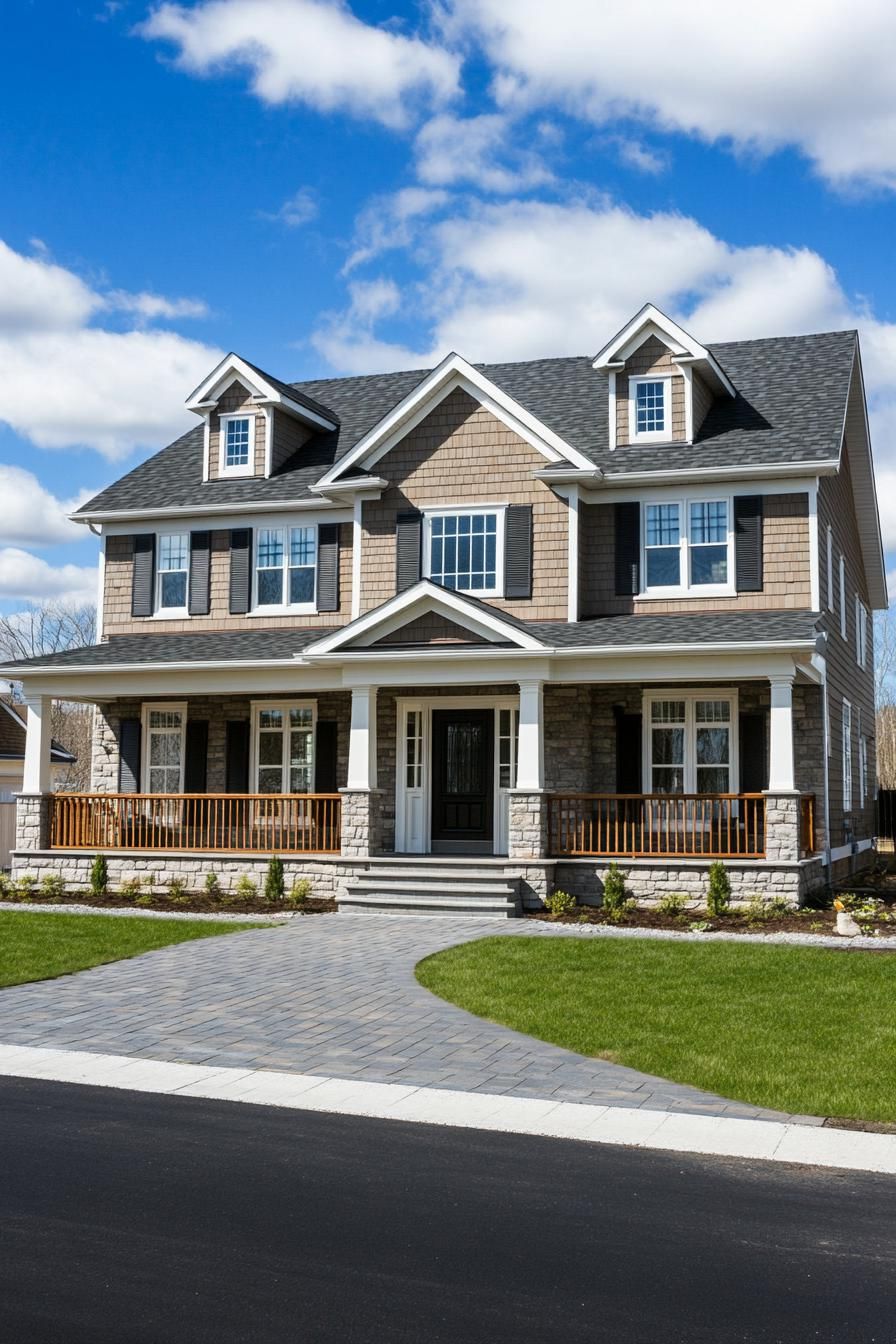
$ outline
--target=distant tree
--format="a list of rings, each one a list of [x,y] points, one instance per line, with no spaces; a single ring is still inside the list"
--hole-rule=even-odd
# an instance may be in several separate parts
[[[890,789],[896,788],[896,611],[892,608],[876,615],[874,623],[875,689],[876,697],[876,735],[877,779],[881,788]]]

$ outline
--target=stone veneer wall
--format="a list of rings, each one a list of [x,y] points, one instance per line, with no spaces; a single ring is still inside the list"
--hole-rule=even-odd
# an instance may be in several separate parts
[[[725,861],[734,901],[747,901],[757,896],[767,899],[782,897],[795,906],[803,903],[808,894],[826,885],[827,874],[820,857],[800,862],[774,863],[753,860]],[[656,901],[671,893],[681,893],[691,900],[705,900],[708,887],[709,862],[699,860],[671,860],[666,863],[656,861],[618,859],[618,867],[624,877],[627,892],[640,901]],[[609,860],[583,860],[565,861],[558,858],[554,870],[554,888],[571,892],[582,904],[599,905],[602,899],[603,882],[609,868]]]

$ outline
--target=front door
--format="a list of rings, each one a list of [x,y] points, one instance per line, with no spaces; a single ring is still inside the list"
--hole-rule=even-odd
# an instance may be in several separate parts
[[[494,709],[433,710],[432,718],[432,852],[437,853],[459,853],[480,854],[493,853],[494,764]]]

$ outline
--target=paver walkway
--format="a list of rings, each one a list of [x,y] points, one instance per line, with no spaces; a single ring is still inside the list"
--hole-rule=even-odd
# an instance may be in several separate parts
[[[530,925],[471,919],[340,914],[297,918],[284,926],[181,944],[63,978],[0,990],[0,1042],[138,1056],[161,1060],[294,1071],[327,1076],[612,1105],[764,1119],[806,1119],[731,1101],[597,1059],[587,1058],[474,1017],[428,993],[414,979],[413,968],[421,958],[453,944],[495,934],[535,932]]]

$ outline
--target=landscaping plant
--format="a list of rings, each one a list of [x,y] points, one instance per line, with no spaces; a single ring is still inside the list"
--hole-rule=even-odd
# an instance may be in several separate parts
[[[217,900],[221,898],[222,894],[219,880],[217,874],[210,872],[206,874],[204,885],[205,895],[212,900]]]
[[[708,914],[713,917],[718,917],[728,912],[731,900],[731,888],[729,876],[723,863],[717,859],[709,868],[709,884],[706,903]]]
[[[168,882],[167,892],[168,900],[173,904],[178,905],[182,905],[189,902],[189,897],[185,880],[181,878],[173,878]]]
[[[127,900],[136,900],[140,894],[142,889],[142,884],[141,880],[137,875],[122,882],[119,887],[119,895]]]
[[[285,883],[282,859],[274,854],[269,861],[264,886],[264,894],[267,901],[272,904],[281,904],[285,897]]]
[[[33,896],[34,890],[37,884],[37,879],[31,874],[25,873],[19,878],[16,884],[16,893],[17,899],[23,902],[30,902]]]
[[[295,880],[288,894],[287,899],[290,905],[297,906],[304,904],[311,892],[311,883],[309,879],[304,878]]]
[[[108,870],[106,857],[99,853],[95,858],[91,868],[90,879],[91,892],[96,898],[106,895],[108,883]]]
[[[609,920],[614,921],[620,918],[634,903],[626,897],[624,876],[620,871],[616,863],[612,862],[609,867],[603,883],[603,893],[602,908],[605,915]]]
[[[686,908],[687,899],[684,893],[676,892],[668,892],[660,900],[657,907],[659,913],[667,917],[678,918],[683,914]]]
[[[236,898],[240,901],[244,901],[249,902],[254,901],[258,893],[257,884],[246,874],[242,874],[237,882],[234,891]]]
[[[546,907],[554,918],[569,914],[576,907],[577,901],[575,896],[562,890],[556,890],[543,899]]]
[[[47,873],[40,882],[40,891],[41,895],[47,898],[55,900],[64,900],[66,893],[66,889],[64,880],[61,875],[57,874]]]

